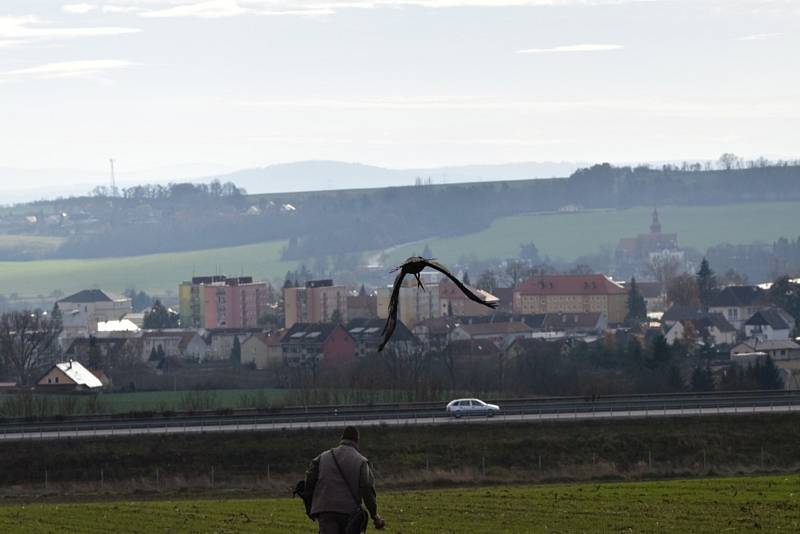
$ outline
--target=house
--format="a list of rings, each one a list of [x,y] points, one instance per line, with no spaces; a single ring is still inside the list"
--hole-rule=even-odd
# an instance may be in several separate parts
[[[766,291],[756,286],[728,286],[713,297],[709,304],[709,312],[720,313],[738,330],[742,330],[745,322],[758,311],[768,308],[769,304]]]
[[[437,318],[431,318],[418,322],[412,329],[413,334],[427,350],[436,351],[443,350],[447,345],[450,339],[450,332],[461,323],[461,319],[453,317],[439,317]]]
[[[454,282],[448,278],[440,281],[438,285],[439,299],[439,316],[471,316],[490,315],[494,313],[493,309],[478,303],[468,298]],[[495,296],[483,290],[468,286],[471,291],[487,303],[497,303],[499,299]]]
[[[785,340],[790,339],[791,334],[795,327],[795,320],[790,314],[779,308],[768,308],[759,311],[752,315],[744,324],[745,335],[749,338],[755,338],[762,341],[771,340]]]
[[[259,333],[250,335],[241,345],[241,363],[244,365],[252,364],[256,369],[261,370],[276,366],[283,365],[284,361],[280,342],[282,334],[272,332],[267,333]]]
[[[647,312],[663,312],[666,308],[666,294],[665,285],[660,282],[637,282],[637,288],[642,297],[645,299]]]
[[[56,303],[62,315],[64,337],[69,338],[89,335],[98,332],[98,323],[119,320],[132,311],[131,299],[123,296],[97,289],[87,289],[79,292],[62,299]]]
[[[757,353],[762,353],[768,355],[774,360],[778,361],[785,360],[795,360],[800,359],[800,345],[792,340],[772,340],[762,341],[750,339],[735,346],[731,351],[731,359]]]
[[[263,332],[262,328],[244,328],[236,329],[227,328],[223,329],[215,329],[207,331],[206,339],[208,346],[208,360],[228,360],[231,356],[235,341],[238,338],[240,346],[249,336]]]
[[[563,332],[566,336],[582,334],[598,334],[604,331],[608,328],[608,322],[607,318],[603,313],[597,312],[584,312],[580,313],[551,313],[545,314],[541,323],[541,331],[546,332]]]
[[[142,360],[148,361],[153,351],[157,353],[163,352],[165,357],[186,359],[197,361],[204,361],[208,359],[209,349],[208,344],[197,331],[180,329],[166,329],[162,330],[147,330],[142,333]]]
[[[693,321],[701,318],[704,316],[704,312],[697,308],[677,304],[673,304],[661,317],[661,322],[664,327],[668,329],[672,327],[678,322]]]
[[[352,319],[345,327],[356,343],[355,355],[360,358],[377,353],[378,347],[383,340],[383,333],[385,321],[381,319]],[[386,349],[396,348],[400,353],[407,354],[420,348],[420,344],[418,340],[405,324],[398,320],[395,330],[390,340],[387,344]]]
[[[450,341],[490,341],[498,347],[506,347],[518,338],[532,337],[533,331],[528,325],[523,322],[490,322],[487,323],[460,324],[453,329],[450,334]]]
[[[588,275],[544,275],[531,277],[515,288],[513,295],[513,311],[517,314],[575,313],[596,312],[603,313],[611,324],[618,324],[623,322],[627,313],[627,292],[623,287],[602,274],[590,274]]]
[[[129,332],[134,333],[139,331],[142,329],[137,324],[126,318],[111,321],[99,322],[97,324],[97,333],[106,333]]]
[[[338,323],[296,323],[285,332],[280,342],[284,359],[287,365],[294,367],[310,365],[315,366],[320,364],[327,365],[333,365],[350,362],[355,358],[356,342],[344,327]]]
[[[44,391],[99,391],[103,386],[102,382],[91,372],[79,362],[71,361],[54,364],[37,382],[37,389]]]
[[[668,344],[671,345],[678,341],[683,341],[692,336],[691,342],[696,343],[702,342],[705,338],[709,338],[714,345],[733,345],[736,340],[736,330],[720,313],[708,313],[694,319],[674,322],[665,335]]]

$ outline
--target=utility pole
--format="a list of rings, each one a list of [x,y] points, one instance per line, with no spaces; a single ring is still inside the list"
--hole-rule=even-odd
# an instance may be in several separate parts
[[[115,175],[115,162],[113,158],[109,158],[110,166],[110,173],[111,185],[110,196],[115,197],[117,196],[117,191]]]

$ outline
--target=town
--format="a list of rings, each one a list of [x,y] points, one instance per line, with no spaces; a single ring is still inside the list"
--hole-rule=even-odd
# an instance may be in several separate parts
[[[177,301],[172,307],[157,300],[142,308],[142,295],[119,295],[99,289],[86,289],[57,300],[49,312],[38,310],[32,323],[26,312],[6,312],[0,325],[0,338],[8,348],[31,325],[50,334],[19,339],[20,349],[6,360],[4,391],[52,393],[86,393],[281,387],[304,392],[308,403],[318,389],[388,390],[415,401],[443,399],[457,390],[502,397],[556,394],[591,395],[726,390],[800,388],[800,346],[797,342],[797,314],[800,309],[800,280],[783,276],[770,283],[749,285],[734,274],[716,275],[706,259],[692,266],[678,245],[676,234],[663,233],[657,209],[653,211],[649,232],[620,239],[616,252],[618,271],[631,277],[623,281],[579,267],[562,274],[525,260],[505,263],[507,277],[488,269],[472,284],[467,273],[459,273],[484,301],[498,303],[497,311],[471,301],[449,280],[435,272],[423,272],[424,289],[408,278],[399,291],[399,325],[384,354],[379,352],[392,287],[348,286],[331,279],[292,278],[311,273],[289,273],[281,289],[249,276],[193,276],[176,288]]]

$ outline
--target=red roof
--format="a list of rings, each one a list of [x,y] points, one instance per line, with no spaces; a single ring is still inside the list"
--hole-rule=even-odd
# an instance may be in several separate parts
[[[622,287],[601,274],[592,274],[590,275],[552,275],[534,276],[521,283],[516,291],[523,295],[595,295],[626,294],[626,290]]]

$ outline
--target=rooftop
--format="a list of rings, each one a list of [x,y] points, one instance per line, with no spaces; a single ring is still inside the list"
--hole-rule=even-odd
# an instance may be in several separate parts
[[[102,387],[102,382],[93,374],[81,364],[75,361],[71,361],[67,362],[57,363],[55,366],[70,378],[75,384],[85,386],[92,389]]]
[[[765,291],[757,286],[728,286],[712,298],[710,303],[710,307],[740,307],[766,304],[767,300]]]
[[[519,285],[516,291],[523,295],[603,295],[624,294],[628,293],[623,287],[601,274],[592,274],[590,275],[544,275],[531,277]]]
[[[124,296],[108,292],[98,289],[86,289],[78,292],[74,294],[59,300],[58,302],[71,303],[84,303],[107,302],[119,302],[131,300]]]

